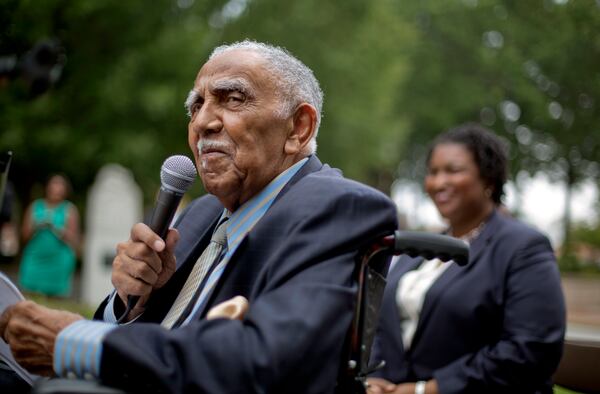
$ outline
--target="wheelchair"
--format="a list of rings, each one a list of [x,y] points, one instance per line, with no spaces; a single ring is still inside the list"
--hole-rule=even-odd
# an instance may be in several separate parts
[[[357,291],[354,316],[345,341],[335,392],[337,394],[365,394],[367,387],[367,375],[382,366],[384,362],[374,365],[369,364],[370,352],[378,322],[380,305],[386,283],[385,279],[392,256],[404,254],[414,257],[421,256],[427,259],[438,258],[443,261],[451,260],[460,265],[467,264],[469,257],[468,245],[462,241],[444,235],[407,231],[395,231],[393,234],[377,239],[366,248],[357,252],[354,276],[357,284]],[[105,386],[97,382],[63,379],[51,379],[37,382],[32,389],[31,394],[127,394],[119,389]]]

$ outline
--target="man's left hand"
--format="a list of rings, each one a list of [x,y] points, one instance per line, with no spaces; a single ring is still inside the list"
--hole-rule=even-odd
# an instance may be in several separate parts
[[[68,325],[84,317],[70,312],[50,309],[39,305],[31,301],[22,301],[6,309],[0,318],[0,335],[9,344],[15,360],[23,367],[34,374],[49,376],[53,375],[53,357],[55,340],[59,332]]]

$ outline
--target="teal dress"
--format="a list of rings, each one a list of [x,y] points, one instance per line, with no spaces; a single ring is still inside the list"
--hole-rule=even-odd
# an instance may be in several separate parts
[[[69,210],[71,203],[67,201],[62,202],[54,207],[49,207],[42,198],[34,201],[32,205],[32,218],[34,233],[24,250],[20,267],[20,282],[23,289],[48,295],[59,296],[66,296],[70,294],[72,278],[76,262],[76,256],[70,246],[57,236],[56,232],[62,233],[66,226]],[[49,226],[39,226],[44,223],[51,223],[54,229]]]

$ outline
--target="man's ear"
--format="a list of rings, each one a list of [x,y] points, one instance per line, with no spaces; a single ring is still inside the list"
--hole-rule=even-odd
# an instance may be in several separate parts
[[[284,149],[285,153],[289,155],[293,155],[302,151],[308,144],[315,133],[317,118],[317,111],[313,106],[307,103],[303,103],[299,105],[294,113],[292,120],[292,126],[288,134]]]

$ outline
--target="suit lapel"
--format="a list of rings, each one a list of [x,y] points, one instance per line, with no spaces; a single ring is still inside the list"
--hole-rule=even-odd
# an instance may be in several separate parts
[[[320,161],[315,155],[311,155],[308,160],[298,171],[286,184],[280,191],[273,202],[275,205],[279,199],[284,195],[285,195],[290,188],[301,179],[308,174],[319,170],[323,165]],[[254,228],[244,235],[237,248],[231,256],[230,261],[234,259],[241,247],[245,242],[247,238],[248,234],[252,232]],[[264,214],[264,216],[269,215],[270,207]],[[258,226],[262,218],[255,224]],[[234,264],[227,264],[230,266]],[[216,222],[214,225],[216,226]]]
[[[444,292],[448,290],[455,282],[457,277],[465,272],[465,270],[470,270],[476,264],[485,248],[491,241],[499,226],[499,222],[496,211],[493,211],[488,220],[482,232],[470,245],[469,261],[467,265],[463,267],[458,266],[455,262],[445,264],[451,264],[434,283],[428,291],[425,297],[418,324],[412,342],[411,348],[414,349],[421,335],[422,329],[427,325],[428,321],[435,312],[435,309]]]
[[[214,212],[214,218],[209,219],[210,226],[206,226],[206,222],[199,221],[189,224],[189,227],[179,233],[182,235],[179,243],[182,247],[181,252],[177,257],[177,269],[179,270],[183,264],[190,262],[188,260],[195,260],[194,258],[199,248],[205,249],[201,245],[205,244],[207,245],[213,230],[222,214],[222,207]]]
[[[421,257],[412,258],[407,255],[400,255],[390,271],[388,275],[387,279],[389,283],[394,283],[394,287],[397,288],[397,283],[401,277],[407,272],[415,269],[421,264],[424,259]]]
[[[223,273],[196,315],[197,316],[205,316],[209,308],[213,306],[213,302],[229,272],[235,267],[240,250],[243,250],[249,234],[253,232],[255,227],[260,224],[261,218],[256,224],[240,241],[236,249],[230,257]],[[315,155],[311,155],[308,160],[287,183],[278,194],[272,204],[276,204],[281,197],[286,194],[289,189],[301,179],[305,176],[322,168],[324,166]],[[265,212],[264,217],[270,214],[270,208]],[[216,224],[218,217],[217,217],[211,228],[212,229]]]
[[[315,155],[310,155],[308,160],[288,182],[282,189],[277,196],[273,203],[275,204],[281,197],[287,193],[290,188],[294,186],[297,182],[309,174],[317,171],[321,169],[324,165],[320,161]]]
[[[142,315],[141,321],[148,321],[159,322],[163,319],[178,295],[199,255],[198,250],[205,247],[210,240],[211,232],[217,221],[223,208],[215,197],[203,197],[190,204],[176,225],[181,235],[175,251],[177,270],[164,286],[153,293],[148,302],[147,312]],[[204,213],[199,216],[198,210]]]
[[[488,220],[481,234],[472,242],[470,246],[470,250],[469,263],[465,268],[469,267],[476,262],[479,258],[481,254],[485,249],[487,245],[491,242],[494,234],[496,234],[500,226],[500,220],[498,211],[493,211]]]
[[[287,183],[281,190],[275,198],[272,204],[276,204],[279,199],[288,192],[289,189],[301,179],[308,174],[319,170],[323,165],[320,161],[315,155],[311,155],[308,160],[298,171]],[[230,258],[230,261],[234,259],[245,242],[247,238],[248,234],[252,232],[254,228],[248,232],[240,242],[239,246]],[[270,214],[270,208],[265,212],[264,217]],[[255,224],[259,225],[262,218]],[[228,264],[229,266],[234,264]]]
[[[400,328],[401,319],[396,302],[396,294],[400,278],[406,273],[417,268],[423,261],[422,257],[412,258],[406,255],[400,255],[392,268],[387,277],[387,284],[383,300],[384,304],[381,312],[383,324],[391,323],[391,328],[387,330],[392,336],[391,340],[394,341],[398,349],[402,350],[404,349],[402,336]]]

